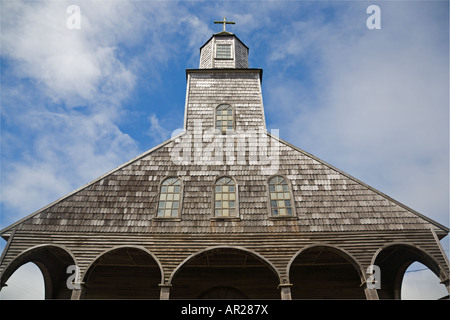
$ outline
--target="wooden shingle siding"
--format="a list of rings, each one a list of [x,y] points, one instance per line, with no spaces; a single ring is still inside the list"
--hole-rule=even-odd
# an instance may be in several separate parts
[[[216,107],[221,104],[229,104],[234,108],[236,117],[235,121],[237,130],[257,130],[261,128],[265,128],[264,118],[262,112],[262,97],[260,89],[260,70],[248,70],[237,73],[222,71],[204,73],[193,70],[188,70],[189,81],[190,85],[187,98],[187,118],[185,127],[188,131],[192,131],[201,124],[202,130],[214,129],[214,112]]]
[[[279,174],[286,176],[291,182],[297,220],[269,220],[270,215],[268,205],[268,176],[261,175],[258,169],[250,165],[237,165],[230,170],[225,166],[174,165],[170,160],[170,153],[172,142],[91,184],[74,194],[24,221],[18,226],[18,230],[41,231],[67,231],[92,232],[181,233],[266,233],[399,230],[430,230],[432,224],[369,188],[296,150],[274,139],[281,151]],[[239,203],[240,221],[210,221],[213,216],[212,203],[214,181],[220,176],[231,175],[239,185]],[[169,176],[180,176],[183,180],[183,206],[181,212],[181,221],[155,221],[158,199],[159,184]]]
[[[233,34],[228,33],[224,34],[217,34],[207,41],[200,49],[200,69],[231,69],[248,68],[248,55],[249,49]],[[217,58],[217,45],[229,45],[231,50],[231,57],[226,59]]]

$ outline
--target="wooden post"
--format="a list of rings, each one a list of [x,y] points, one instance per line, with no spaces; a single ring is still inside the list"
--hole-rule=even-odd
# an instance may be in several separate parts
[[[371,289],[367,286],[367,282],[365,281],[359,286],[363,286],[364,288],[364,292],[367,300],[379,300],[378,294],[376,289],[375,288]]]
[[[172,285],[170,284],[159,284],[160,290],[160,300],[169,300],[170,294],[170,289]]]
[[[279,284],[278,288],[280,289],[281,296],[281,300],[292,300],[291,291],[290,287],[291,289],[292,284],[282,283],[284,284]]]
[[[84,292],[85,287],[85,283],[83,282],[77,284],[80,284],[72,289],[71,300],[80,300]]]
[[[445,285],[448,293],[450,294],[450,279],[446,279],[446,280],[440,282],[440,283]]]

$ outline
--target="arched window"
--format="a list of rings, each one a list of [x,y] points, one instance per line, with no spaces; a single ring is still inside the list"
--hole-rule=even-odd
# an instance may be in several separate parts
[[[158,206],[157,217],[166,218],[179,217],[180,206],[181,200],[181,181],[176,178],[166,178],[161,185],[160,190],[160,194]]]
[[[234,182],[231,178],[227,177],[222,177],[216,181],[215,187],[214,204],[214,213],[215,217],[237,217],[236,194],[236,187]]]
[[[293,216],[293,211],[290,191],[289,186],[285,178],[281,176],[274,176],[269,181],[270,204],[271,210],[271,215],[274,217]]]
[[[223,105],[219,105],[216,109],[216,129],[220,130],[223,134],[225,134],[227,130],[233,130],[234,127],[233,110],[231,106],[226,104],[221,104]]]

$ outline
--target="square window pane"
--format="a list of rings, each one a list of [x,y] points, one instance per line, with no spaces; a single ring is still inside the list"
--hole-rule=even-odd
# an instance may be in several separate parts
[[[166,209],[165,211],[164,209],[164,217],[170,217],[171,215],[171,210],[170,209]]]
[[[229,195],[230,194],[226,193],[222,195],[222,199],[224,200],[228,200],[229,199]]]
[[[166,204],[165,208],[168,209],[172,208],[172,204],[174,203],[170,202],[166,202]]]
[[[284,199],[289,200],[290,199],[290,195],[289,192],[285,192],[284,195]]]
[[[165,206],[165,201],[160,201],[159,204],[159,208],[163,209]]]
[[[291,208],[287,208],[287,213],[288,215],[292,215],[292,209]]]
[[[232,185],[228,186],[229,193],[230,192],[234,192],[235,190],[235,186],[233,185]]]
[[[279,214],[282,216],[286,215],[286,209],[282,208],[283,209],[279,209]]]
[[[179,208],[179,202],[178,201],[174,201],[172,207],[173,208]]]
[[[182,187],[179,186],[175,186],[174,188],[174,192],[177,193],[181,192],[180,191],[180,188]]]
[[[291,207],[291,203],[290,200],[285,200],[285,207]]]
[[[168,196],[164,193],[163,192],[160,196],[160,200],[163,201],[167,200],[166,199],[166,196]]]
[[[269,184],[269,189],[271,192],[275,191],[275,185],[271,184],[270,186]]]
[[[288,185],[287,184],[284,184],[282,185],[283,191],[288,191]]]
[[[276,209],[272,209],[272,215],[274,216],[278,216],[278,210]]]
[[[221,208],[221,201],[215,201],[215,208]]]
[[[223,186],[222,191],[224,192],[228,192],[228,186]]]
[[[161,186],[161,193],[163,193],[167,192],[167,186]]]
[[[235,216],[236,215],[236,211],[234,209],[230,209],[229,211],[229,215],[231,216]]]
[[[215,198],[217,200],[222,200],[222,194],[220,193],[216,193]]]
[[[235,200],[235,193],[230,193],[229,196],[229,200]]]
[[[173,200],[173,194],[167,194],[167,196],[166,200],[170,201]]]
[[[232,109],[231,108],[227,110],[227,115],[232,116]]]
[[[215,211],[215,216],[220,216],[220,211],[221,210],[217,209]]]
[[[277,203],[277,207],[279,208],[283,208],[284,206],[284,201],[280,200],[278,200]]]
[[[227,201],[225,201],[221,204],[223,204],[223,208],[224,208],[228,209],[229,207],[229,202]]]
[[[270,199],[272,200],[277,199],[277,194],[276,193],[272,193],[271,191],[270,195]]]
[[[178,210],[173,209],[172,212],[172,217],[177,217],[178,215]]]
[[[158,210],[158,217],[162,217],[163,215],[163,210]]]
[[[283,191],[283,189],[282,185],[276,185],[276,191],[278,192]]]
[[[234,208],[235,206],[235,201],[229,201],[229,206],[230,208]]]
[[[276,208],[277,206],[277,202],[278,201],[272,200],[270,201],[271,205],[272,208]]]
[[[223,209],[222,211],[222,215],[225,216],[229,216],[229,210],[227,209]]]
[[[173,196],[173,200],[179,201],[178,200],[180,199],[180,195],[178,194],[174,194]]]

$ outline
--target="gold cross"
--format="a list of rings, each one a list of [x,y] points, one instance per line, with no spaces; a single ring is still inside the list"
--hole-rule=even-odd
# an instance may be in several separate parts
[[[226,18],[224,16],[223,21],[214,21],[215,24],[223,24],[223,31],[226,31],[226,24],[235,24],[235,22],[227,21],[226,22]]]

